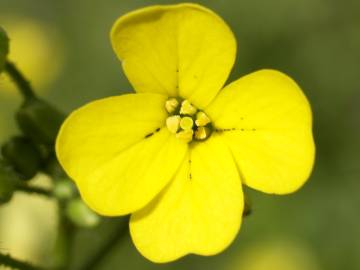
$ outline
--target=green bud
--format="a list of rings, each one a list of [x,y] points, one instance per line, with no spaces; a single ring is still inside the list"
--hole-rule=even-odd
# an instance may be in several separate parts
[[[13,137],[7,142],[2,146],[1,151],[3,157],[24,180],[30,179],[34,177],[41,167],[42,161],[41,155],[39,151],[28,138],[22,137]]]
[[[5,163],[1,160],[0,161],[0,203],[5,203],[9,201],[12,197],[13,194],[15,190],[15,184],[16,180],[13,173],[6,167]]]
[[[66,178],[67,177],[65,172],[64,172],[55,155],[51,155],[44,158],[46,161],[43,167],[43,170],[46,174],[51,175],[56,179]],[[54,152],[50,153],[48,154],[54,154],[52,153]]]
[[[8,54],[9,50],[9,40],[4,30],[0,27],[0,74],[4,68],[6,62],[6,58]]]
[[[65,200],[73,198],[76,194],[76,189],[73,183],[69,179],[63,178],[65,179],[60,179],[55,182],[54,190],[54,194],[57,198],[61,200]]]
[[[98,225],[100,221],[100,217],[94,212],[84,204],[82,200],[78,198],[78,199],[71,200],[67,205],[66,208],[66,214],[69,219],[76,225],[80,227],[90,228]]]
[[[34,141],[41,144],[50,145],[54,145],[56,137],[61,125],[65,118],[65,115],[52,106],[46,102],[40,99],[36,98],[30,98],[32,99],[27,99],[18,111],[16,115],[16,119],[19,126],[23,133]]]

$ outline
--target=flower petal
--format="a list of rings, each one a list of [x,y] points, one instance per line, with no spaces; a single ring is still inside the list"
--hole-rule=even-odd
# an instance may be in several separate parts
[[[238,80],[226,87],[206,110],[216,127],[228,144],[237,162],[244,183],[250,187],[268,193],[283,194],[293,192],[304,184],[312,170],[314,160],[315,150],[312,134],[312,119],[310,105],[298,85],[286,75],[274,70],[262,70],[248,75]]]
[[[168,186],[153,202],[143,209],[133,214],[130,221],[130,232],[136,247],[145,257],[155,262],[168,262],[190,253],[202,255],[212,255],[220,252],[232,242],[240,227],[244,203],[241,182],[232,156],[226,145],[219,136],[214,135],[205,142],[196,144],[191,150],[174,179]]]
[[[59,161],[70,177],[74,179],[80,190],[82,196],[89,206],[97,212],[104,215],[121,215],[130,213],[142,207],[155,197],[174,175],[186,153],[187,145],[178,140],[164,128],[160,129],[164,124],[166,115],[164,107],[166,97],[158,94],[130,94],[106,99],[93,102],[72,113],[64,123],[57,138],[56,150]]]
[[[176,5],[154,6],[141,9],[120,17],[114,25],[111,34],[112,45],[123,66],[125,73],[137,92],[149,92],[165,94],[174,97],[179,95],[190,100],[194,104],[200,108],[205,107],[216,95],[226,80],[234,63],[236,52],[236,41],[231,31],[224,21],[213,12],[197,4],[178,4]]]

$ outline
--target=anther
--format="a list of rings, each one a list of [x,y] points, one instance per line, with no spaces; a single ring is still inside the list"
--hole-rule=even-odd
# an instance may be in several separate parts
[[[209,137],[209,136],[211,132],[209,128],[207,127],[206,127],[200,126],[202,127],[198,127],[195,132],[194,138],[197,140],[204,140]]]
[[[183,140],[184,142],[188,142],[192,141],[193,136],[194,132],[191,128],[190,130],[184,130],[177,133],[176,134],[176,138]]]
[[[180,114],[186,115],[184,114],[190,115],[194,115],[197,111],[197,110],[188,100],[184,100],[181,105],[180,112]]]
[[[179,101],[175,98],[171,98],[167,100],[165,104],[165,107],[168,113],[172,113],[176,111],[176,110],[179,105]]]
[[[195,124],[200,127],[201,126],[206,126],[207,124],[211,122],[209,118],[204,112],[201,111],[197,113],[196,117]]]
[[[166,119],[166,125],[170,132],[175,134],[178,131],[180,123],[181,117],[178,115],[173,115],[175,116],[171,116]]]

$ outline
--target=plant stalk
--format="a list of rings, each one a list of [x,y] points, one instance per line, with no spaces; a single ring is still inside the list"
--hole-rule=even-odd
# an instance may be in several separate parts
[[[120,241],[124,239],[128,232],[128,219],[123,220],[125,221],[120,222],[120,223],[116,228],[112,236],[110,236],[105,244],[99,249],[95,255],[90,257],[90,259],[79,269],[82,270],[95,270],[103,261],[109,253]]]
[[[30,99],[35,97],[35,94],[29,82],[17,68],[13,62],[7,61],[4,69],[5,71],[10,77],[17,86],[17,87],[24,99]]]
[[[13,258],[9,255],[0,253],[0,266],[2,266],[9,267],[13,269],[30,270],[40,270],[43,268],[37,267],[32,265],[27,262],[24,262],[17,259]]]

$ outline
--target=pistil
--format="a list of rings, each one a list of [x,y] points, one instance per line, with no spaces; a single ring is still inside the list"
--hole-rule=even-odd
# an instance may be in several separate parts
[[[175,134],[176,138],[188,143],[194,140],[197,141],[203,141],[207,139],[211,135],[212,129],[211,121],[204,111],[200,111],[189,101],[184,99],[181,103],[175,98],[171,98],[165,102],[165,107],[169,114],[169,116],[166,120],[166,125],[169,131]]]

